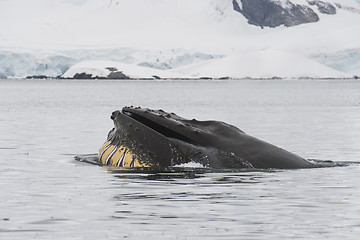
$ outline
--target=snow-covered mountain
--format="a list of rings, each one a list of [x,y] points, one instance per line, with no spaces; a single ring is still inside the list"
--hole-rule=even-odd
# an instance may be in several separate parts
[[[110,74],[112,67],[127,76],[142,77],[156,76],[171,77],[225,77],[238,78],[249,77],[260,78],[283,77],[351,77],[360,73],[360,0],[221,0],[37,0],[0,0],[0,77],[24,77],[30,75],[39,75],[72,77],[77,73],[93,71],[92,78],[98,74]]]

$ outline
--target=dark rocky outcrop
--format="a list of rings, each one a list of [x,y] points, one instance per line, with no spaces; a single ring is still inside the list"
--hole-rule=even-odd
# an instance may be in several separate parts
[[[31,76],[27,76],[26,79],[47,79],[51,77],[44,75],[33,75]]]
[[[338,3],[334,3],[337,8],[345,10],[351,12],[358,14],[360,14],[360,9],[356,8],[343,5]]]
[[[92,74],[88,74],[84,72],[80,73],[76,73],[73,77],[75,79],[90,79],[92,78]]]
[[[336,9],[331,3],[319,1],[317,0],[312,0],[307,2],[311,5],[316,5],[320,13],[333,15],[336,14]]]
[[[99,76],[84,72],[80,73],[76,73],[72,78],[73,79],[130,79],[130,77],[126,75],[121,71],[119,71],[115,68],[109,67],[105,68],[108,69],[110,72],[106,77],[102,76],[99,77]],[[60,76],[61,79],[64,77]]]
[[[117,71],[118,71],[118,69],[114,67],[107,67],[104,69],[106,69],[112,72]]]
[[[248,23],[254,25],[262,27],[276,27],[282,25],[289,27],[298,25],[306,23],[317,22],[319,19],[318,15],[309,7],[304,5],[293,4],[292,2],[288,1],[284,4],[280,4],[279,2],[268,0],[233,0],[233,9],[238,12],[240,12],[247,20],[248,18]]]
[[[122,71],[114,71],[110,73],[107,77],[109,79],[130,79],[130,77],[122,73]]]

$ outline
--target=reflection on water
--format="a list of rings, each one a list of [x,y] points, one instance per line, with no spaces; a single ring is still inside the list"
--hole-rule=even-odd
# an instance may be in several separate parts
[[[355,164],[343,167],[296,170],[237,172],[227,173],[198,173],[197,177],[191,178],[154,179],[149,180],[143,175],[133,175],[131,179],[121,177],[128,175],[115,173],[113,183],[117,189],[114,199],[117,203],[116,211],[112,217],[125,224],[145,225],[130,236],[144,236],[155,233],[161,236],[185,236],[190,239],[203,237],[214,239],[221,237],[228,239],[256,239],[265,237],[270,239],[281,238],[313,238],[340,237],[351,229],[350,239],[354,232],[359,233],[357,218],[352,213],[360,210],[358,204],[349,200],[360,195],[356,192],[357,184],[347,180],[346,173],[351,173],[359,170]],[[336,232],[332,227],[334,223],[337,227]]]
[[[179,179],[185,179],[206,178],[206,174],[211,172],[221,174],[221,178],[220,176],[219,179],[212,179],[214,184],[229,183],[257,183],[254,181],[257,177],[249,174],[255,170],[243,170],[239,169],[238,171],[213,171],[208,169],[178,168],[170,168],[157,172],[143,173],[141,168],[138,172],[119,171],[111,171],[115,177],[122,179],[141,179],[150,180],[165,181],[169,182],[170,181],[175,182]],[[274,171],[276,170],[256,170],[256,172],[267,172]],[[231,175],[225,176],[223,175],[233,173],[237,175]],[[198,184],[202,182],[195,182]]]
[[[0,239],[149,239],[357,239],[360,234],[360,187],[358,183],[360,154],[360,82],[339,80],[325,81],[137,81],[104,81],[0,80]],[[112,111],[126,105],[139,105],[156,109],[160,108],[190,118],[223,120],[237,126],[249,134],[277,145],[306,158],[334,161],[322,162],[323,167],[310,169],[262,171],[258,170],[214,171],[197,168],[170,168],[165,171],[146,172],[142,171],[118,171],[73,160],[73,155],[96,153],[112,127],[112,122],[109,118]]]

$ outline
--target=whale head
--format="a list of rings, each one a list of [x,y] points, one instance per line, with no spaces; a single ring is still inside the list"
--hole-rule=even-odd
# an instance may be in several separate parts
[[[103,165],[110,165],[118,167],[158,167],[162,168],[190,162],[201,163],[204,167],[219,168],[299,168],[308,166],[308,162],[298,156],[263,141],[248,135],[236,127],[220,121],[202,121],[185,119],[173,113],[169,113],[162,110],[152,110],[147,108],[133,107],[125,107],[112,113],[111,118],[114,122],[114,128],[109,132],[107,140],[99,151],[99,162]]]

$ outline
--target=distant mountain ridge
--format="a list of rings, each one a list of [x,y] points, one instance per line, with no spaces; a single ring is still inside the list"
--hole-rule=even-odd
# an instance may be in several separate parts
[[[245,77],[334,77],[360,75],[360,5],[360,0],[177,0],[31,0],[1,0],[0,5],[1,12],[0,17],[0,77],[16,78],[37,75],[57,76],[62,75],[72,66],[82,62],[97,61],[115,62],[143,67],[158,70],[173,70],[189,77],[228,77],[240,78]],[[266,67],[265,59],[283,66]],[[313,62],[324,66],[311,67]],[[247,62],[245,57],[256,60]]]
[[[262,27],[276,27],[282,25],[289,27],[294,26],[305,23],[310,23],[319,21],[318,15],[309,7],[304,5],[294,4],[288,0],[285,2],[266,0],[233,0],[234,9],[244,15],[248,19],[248,23],[251,24]]]

